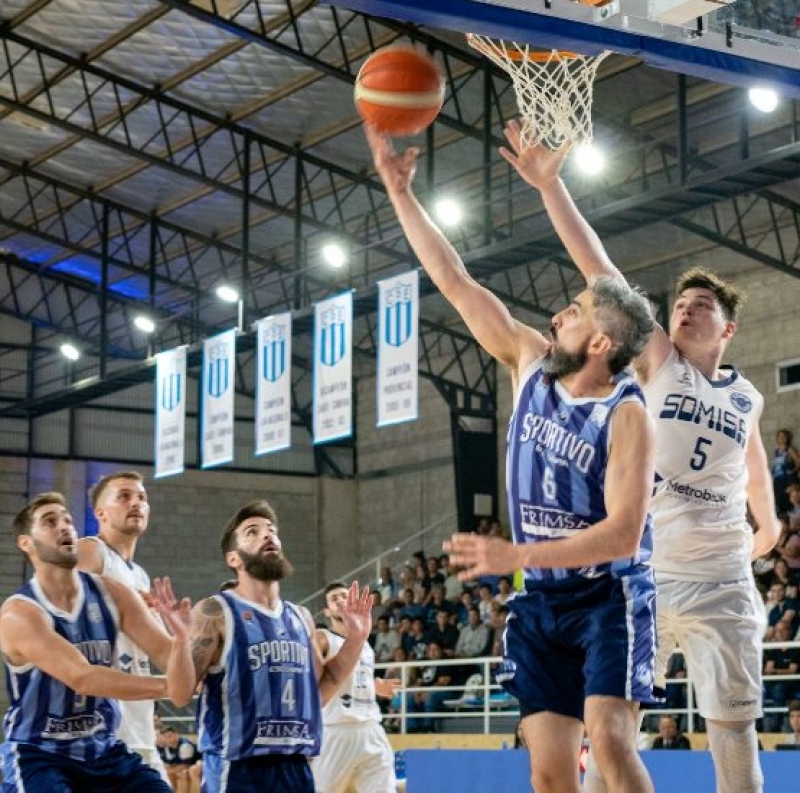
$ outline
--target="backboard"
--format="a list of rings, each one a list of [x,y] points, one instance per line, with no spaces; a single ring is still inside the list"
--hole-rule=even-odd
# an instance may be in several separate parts
[[[784,96],[800,97],[800,0],[786,0],[779,3],[763,0],[618,0],[578,2],[571,0],[436,0],[346,0],[347,7],[370,14],[451,30],[478,33],[550,49],[571,50],[589,55],[604,50],[635,56],[658,68],[745,87],[770,86]]]

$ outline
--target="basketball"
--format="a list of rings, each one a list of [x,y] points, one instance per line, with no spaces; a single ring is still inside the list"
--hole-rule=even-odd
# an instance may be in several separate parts
[[[376,51],[363,64],[356,78],[354,95],[357,111],[366,122],[391,135],[414,135],[428,127],[434,120],[444,102],[444,80],[435,61],[429,54],[414,47],[393,45]]]

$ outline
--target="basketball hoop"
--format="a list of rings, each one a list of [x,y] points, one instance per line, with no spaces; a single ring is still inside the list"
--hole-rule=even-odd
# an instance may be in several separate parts
[[[594,80],[600,63],[609,53],[605,51],[593,57],[571,52],[555,50],[541,52],[527,45],[499,40],[476,34],[467,34],[467,40],[470,45],[508,73],[512,80],[517,98],[518,109],[522,117],[521,144],[524,149],[541,143],[552,149],[558,149],[565,141],[590,142],[592,138],[592,125],[591,112]]]

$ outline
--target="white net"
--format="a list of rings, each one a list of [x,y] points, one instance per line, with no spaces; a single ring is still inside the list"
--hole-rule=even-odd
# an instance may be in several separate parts
[[[527,45],[493,39],[476,34],[469,34],[467,38],[470,45],[490,59],[511,76],[515,90],[518,108],[523,120],[520,139],[524,149],[541,143],[554,150],[566,141],[587,142],[592,141],[592,120],[591,116],[594,80],[600,63],[609,53],[605,52],[592,56],[556,51],[542,52]]]

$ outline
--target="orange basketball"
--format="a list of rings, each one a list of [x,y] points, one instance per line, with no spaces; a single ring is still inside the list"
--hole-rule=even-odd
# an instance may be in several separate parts
[[[413,135],[428,127],[434,120],[444,102],[444,80],[434,59],[425,52],[410,46],[393,45],[374,52],[362,65],[355,82],[355,102],[359,115],[367,122],[390,135]]]

